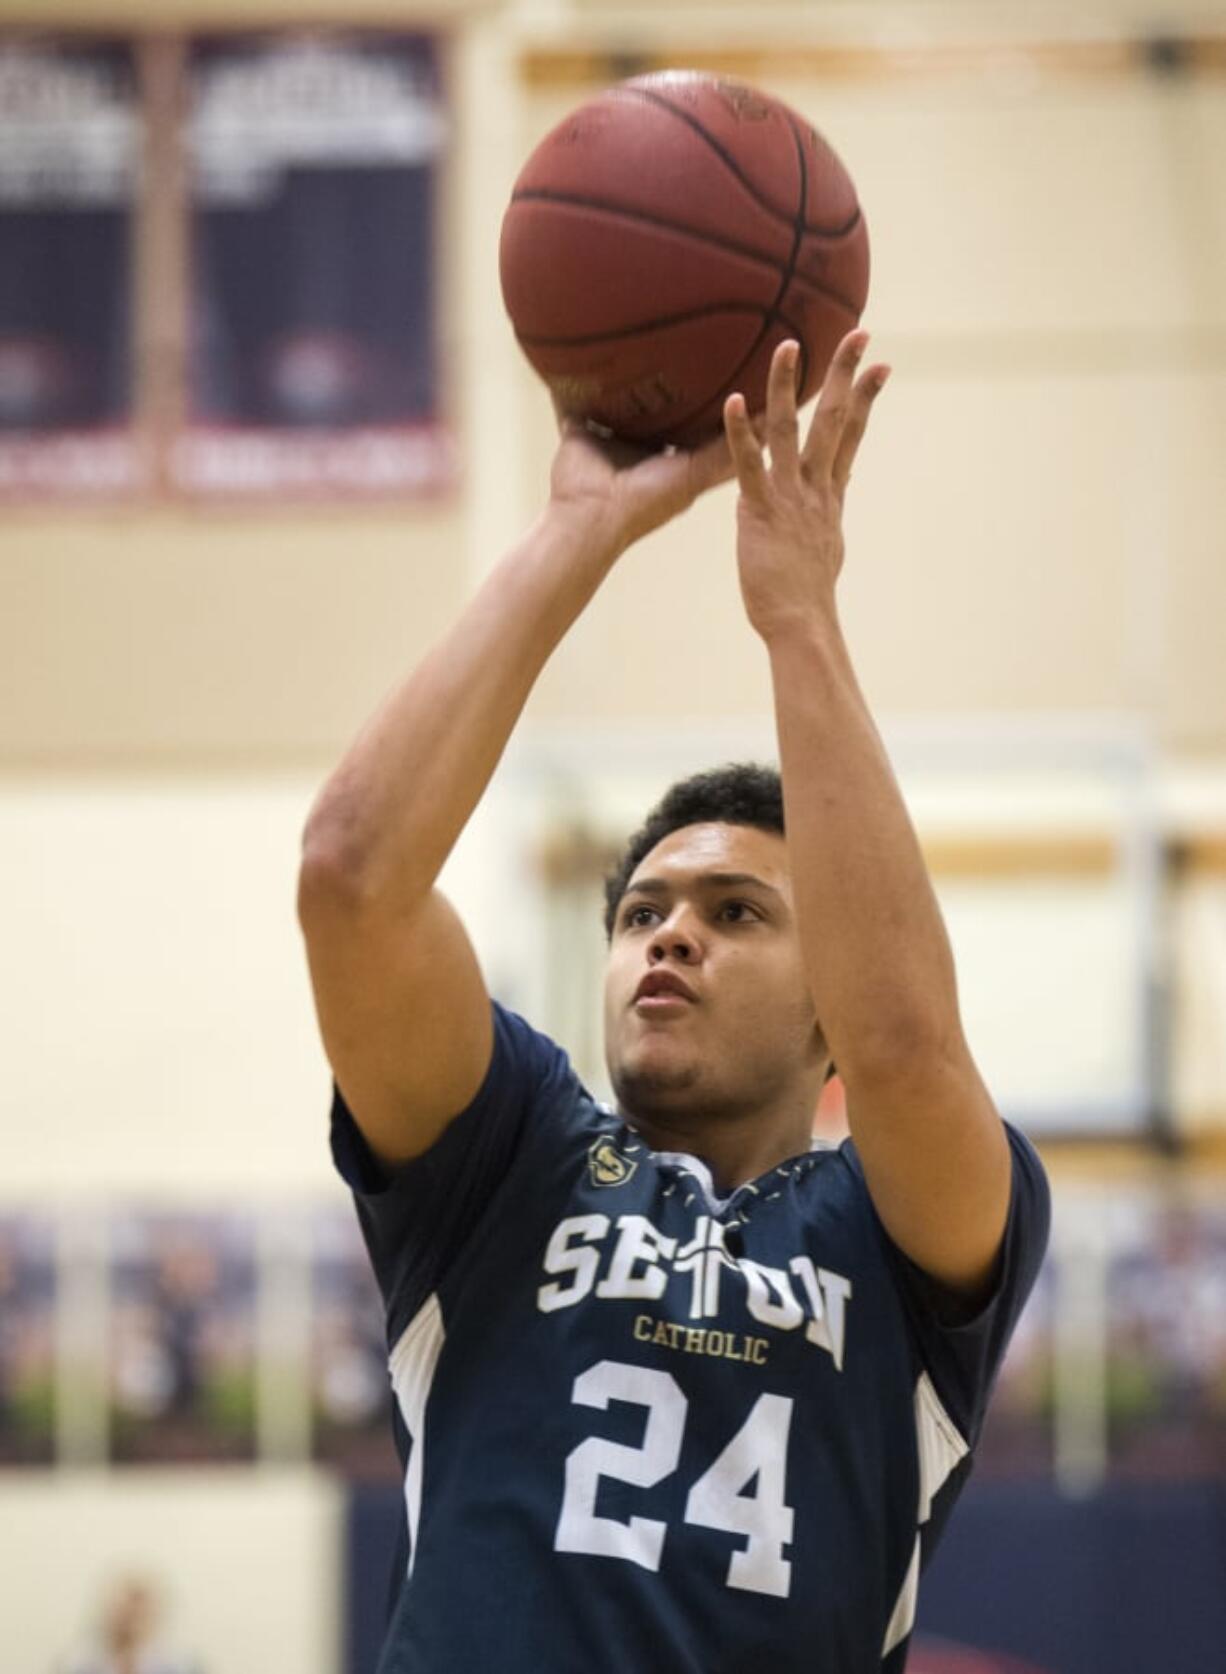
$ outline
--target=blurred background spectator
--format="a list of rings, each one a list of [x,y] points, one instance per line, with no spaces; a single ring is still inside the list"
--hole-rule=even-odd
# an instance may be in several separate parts
[[[164,1597],[156,1583],[146,1576],[127,1576],[116,1582],[100,1608],[95,1644],[62,1666],[65,1674],[204,1674],[199,1664],[166,1648],[161,1635],[165,1614]]]

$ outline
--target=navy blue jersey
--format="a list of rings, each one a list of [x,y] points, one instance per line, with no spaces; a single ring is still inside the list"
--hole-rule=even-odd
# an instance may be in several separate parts
[[[1046,1183],[1034,1150],[1010,1129],[1014,1184],[1002,1266],[992,1299],[971,1321],[943,1322],[942,1297],[891,1242],[874,1210],[853,1144],[809,1151],[720,1199],[699,1159],[652,1151],[614,1112],[592,1099],[554,1043],[496,1005],[494,1057],[479,1093],[430,1150],[385,1182],[338,1093],[333,1110],[333,1155],[350,1186],[387,1308],[391,1375],[401,1423],[409,1551],[378,1671],[389,1674],[899,1674],[914,1618],[919,1571],[966,1476],[993,1378],[1044,1251],[1050,1214]]]

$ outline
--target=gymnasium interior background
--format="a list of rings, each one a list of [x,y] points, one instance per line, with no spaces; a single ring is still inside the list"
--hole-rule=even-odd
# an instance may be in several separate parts
[[[505,323],[496,282],[499,219],[521,160],[568,108],[636,69],[688,63],[756,81],[810,116],[848,163],[868,217],[875,266],[866,320],[895,372],[855,475],[843,596],[847,633],[921,830],[956,942],[969,1035],[1003,1107],[1039,1142],[1057,1193],[1052,1256],[1008,1360],[976,1476],[921,1592],[919,1674],[1214,1674],[1226,1634],[1226,6],[1166,0],[855,0],[826,4],[267,0],[0,0],[0,1669],[50,1674],[92,1639],[116,1589],[140,1580],[163,1599],[163,1634],[206,1674],[372,1674],[398,1490],[377,1308],[325,1143],[327,1089],[293,913],[297,838],[313,793],[372,704],[427,646],[543,499],[552,416]],[[772,749],[767,668],[737,603],[729,489],[628,557],[556,658],[448,876],[496,992],[554,1032],[599,1082],[600,865],[652,796],[677,772]]]

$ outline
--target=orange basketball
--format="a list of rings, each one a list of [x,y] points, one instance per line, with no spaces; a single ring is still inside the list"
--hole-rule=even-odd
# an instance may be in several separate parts
[[[502,226],[500,264],[503,298],[519,342],[565,412],[647,445],[699,443],[718,432],[725,397],[743,391],[751,412],[762,409],[771,352],[786,337],[800,341],[798,384],[801,400],[817,392],[838,342],[858,321],[868,295],[868,232],[852,181],[836,154],[805,119],[777,100],[749,86],[699,72],[676,70],[638,77],[612,87],[570,115],[541,142],[520,172]]]

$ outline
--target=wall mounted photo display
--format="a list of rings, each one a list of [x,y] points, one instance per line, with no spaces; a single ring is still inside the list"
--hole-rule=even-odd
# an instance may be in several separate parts
[[[0,1466],[51,1464],[56,1451],[56,1324],[57,1284],[54,1223],[50,1216],[8,1212],[0,1215]]]
[[[245,1215],[134,1211],[114,1215],[111,1226],[110,1329],[110,1429],[112,1461],[123,1464],[252,1462],[257,1452],[257,1328],[258,1276],[253,1219]]]

